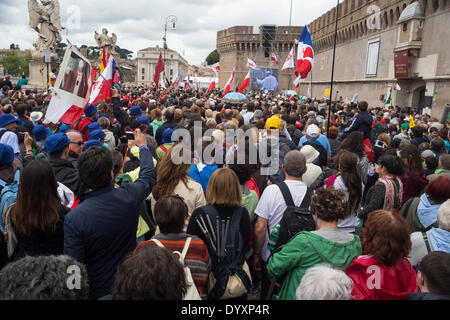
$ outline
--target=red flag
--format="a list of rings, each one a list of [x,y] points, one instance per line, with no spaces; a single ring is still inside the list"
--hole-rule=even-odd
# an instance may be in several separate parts
[[[250,71],[249,71],[242,83],[238,91],[240,93],[242,93],[246,87],[248,87],[250,83]]]
[[[162,55],[160,51],[160,54],[158,62],[155,70],[154,81],[156,85],[157,90],[158,89],[159,83],[159,79],[160,73],[164,71],[164,64],[162,59]]]
[[[213,79],[210,84],[206,92],[207,95],[211,90],[215,88],[215,80]]]
[[[224,88],[223,95],[221,96],[225,96],[230,90],[231,84],[233,82],[235,74],[235,70],[233,70],[231,75],[227,83]]]
[[[275,62],[277,65],[279,62],[275,54],[276,53],[272,53],[271,60]]]

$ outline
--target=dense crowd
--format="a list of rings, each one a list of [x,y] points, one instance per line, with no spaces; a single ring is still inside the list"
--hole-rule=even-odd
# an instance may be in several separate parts
[[[369,106],[367,102],[346,103],[341,99],[331,102],[331,113],[325,100],[284,96],[270,92],[250,92],[241,102],[226,103],[218,91],[183,89],[158,89],[141,85],[112,90],[110,100],[86,106],[82,117],[74,123],[45,123],[45,115],[52,94],[41,90],[25,90],[4,81],[0,85],[0,182],[1,202],[0,299],[210,299],[281,299],[450,299],[450,125],[406,108]]]

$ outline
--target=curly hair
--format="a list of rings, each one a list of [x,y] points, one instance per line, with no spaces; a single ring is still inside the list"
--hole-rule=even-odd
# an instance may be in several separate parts
[[[187,290],[186,281],[183,267],[182,266],[175,255],[167,249],[151,245],[145,245],[137,248],[133,253],[129,254],[118,268],[115,281],[112,288],[112,295],[114,300],[181,300]]]
[[[406,219],[394,212],[383,210],[377,210],[369,214],[361,235],[361,242],[363,250],[363,254],[369,254],[375,256],[377,260],[387,266],[391,266],[393,265],[409,254],[412,244],[410,238],[410,228]]]
[[[312,197],[310,207],[311,211],[319,218],[324,221],[331,222],[341,219],[345,218],[348,213],[347,208],[347,202],[345,193],[343,191],[332,188],[323,187],[318,189]]]
[[[0,300],[88,300],[89,292],[88,276],[85,266],[71,257],[62,255],[58,256],[50,255],[52,256],[28,256],[7,265],[0,271]],[[72,289],[69,284],[75,285]],[[79,274],[75,273],[79,270]]]

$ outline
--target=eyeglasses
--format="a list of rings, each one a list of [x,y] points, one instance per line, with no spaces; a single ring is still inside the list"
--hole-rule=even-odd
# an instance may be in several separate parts
[[[79,142],[70,142],[70,144],[75,144],[79,146],[83,146],[84,144],[85,143],[81,141]]]

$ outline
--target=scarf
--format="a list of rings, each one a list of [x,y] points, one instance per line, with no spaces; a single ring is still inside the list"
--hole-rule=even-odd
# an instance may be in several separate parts
[[[424,228],[428,228],[431,225],[436,222],[437,218],[437,212],[440,206],[440,204],[431,204],[426,194],[424,194],[420,197],[420,201],[417,210],[417,215],[420,222],[423,226]]]
[[[398,177],[394,177],[393,175],[388,175],[381,177],[378,179],[378,183],[383,183],[385,186],[385,192],[383,210],[400,209],[395,207],[395,196],[397,199],[397,206],[400,206],[402,202],[403,186],[402,182],[401,181]],[[393,180],[397,180],[399,185],[399,190],[396,192]]]
[[[431,243],[432,248],[436,251],[443,251],[449,253],[450,253],[450,232],[449,232],[445,230],[436,228],[432,228],[429,233],[429,239]]]

